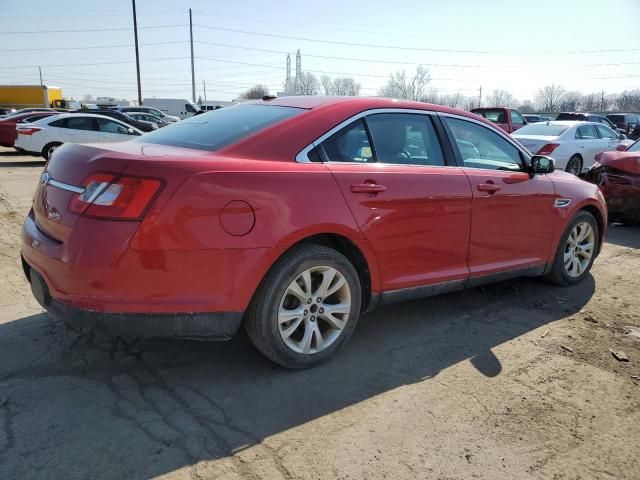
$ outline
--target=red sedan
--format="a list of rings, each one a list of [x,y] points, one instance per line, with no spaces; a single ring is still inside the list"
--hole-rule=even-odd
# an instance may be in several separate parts
[[[557,283],[570,286],[584,279],[601,247],[607,216],[604,200],[596,186],[553,168],[551,158],[530,156],[516,141],[481,117],[462,111],[422,103],[375,98],[290,97],[253,102],[212,111],[122,143],[103,145],[65,145],[56,150],[43,173],[22,232],[23,265],[36,299],[51,313],[68,321],[121,335],[230,338],[243,324],[257,348],[277,363],[294,369],[312,366],[332,355],[353,333],[360,313],[380,305],[521,276],[545,275]]]
[[[31,112],[15,114],[4,118],[0,118],[0,145],[7,147],[14,147],[14,144],[17,137],[16,125],[20,123],[30,123],[52,115],[56,115],[59,113],[54,111],[52,112]]]

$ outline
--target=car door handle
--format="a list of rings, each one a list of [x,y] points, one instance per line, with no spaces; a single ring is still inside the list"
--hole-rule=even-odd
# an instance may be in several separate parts
[[[360,184],[353,184],[350,188],[352,193],[361,193],[374,194],[381,193],[386,191],[386,186],[373,183],[364,183]]]
[[[500,190],[501,187],[498,186],[492,183],[483,183],[477,185],[477,190],[483,192],[487,192],[490,194],[492,194]]]

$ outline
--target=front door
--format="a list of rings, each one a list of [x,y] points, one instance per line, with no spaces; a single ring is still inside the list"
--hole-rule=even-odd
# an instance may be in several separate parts
[[[359,227],[374,249],[378,261],[383,292],[444,282],[464,282],[468,278],[467,255],[470,226],[471,191],[467,178],[458,166],[446,166],[439,140],[430,115],[397,113],[377,113],[355,121],[324,141],[319,147],[320,153],[336,180]]]
[[[472,277],[497,273],[544,264],[549,260],[550,242],[554,226],[554,209],[555,189],[551,180],[545,175],[530,176],[524,169],[524,158],[519,149],[501,135],[480,123],[447,116],[445,120],[455,142],[464,171],[469,179],[472,190],[471,237],[469,251],[469,266]]]

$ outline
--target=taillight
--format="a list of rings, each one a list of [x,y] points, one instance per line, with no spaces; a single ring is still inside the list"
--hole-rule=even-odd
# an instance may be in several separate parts
[[[162,187],[161,179],[126,176],[119,177],[115,174],[105,173],[95,173],[83,182],[84,192],[73,196],[68,207],[74,213],[88,217],[119,220],[139,220],[142,216]]]
[[[26,135],[32,135],[42,130],[42,128],[36,127],[30,127],[26,128],[22,127],[17,129],[17,134]]]
[[[545,145],[540,149],[536,153],[536,155],[548,155],[552,153],[556,148],[560,146],[560,144],[552,143],[550,143]]]

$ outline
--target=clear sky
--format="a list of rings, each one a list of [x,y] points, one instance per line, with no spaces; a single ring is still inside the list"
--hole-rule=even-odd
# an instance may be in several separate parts
[[[295,50],[302,51],[302,69],[318,75],[353,76],[362,86],[362,95],[374,95],[389,73],[402,69],[412,72],[419,63],[430,69],[431,86],[445,93],[459,92],[476,96],[480,85],[485,93],[497,88],[508,90],[521,100],[534,98],[539,87],[552,83],[562,84],[567,90],[612,92],[640,87],[640,0],[326,0],[318,1],[252,0],[218,1],[192,0],[137,0],[143,96],[191,98],[188,8],[193,8],[197,94],[202,94],[205,80],[208,100],[230,100],[255,83],[265,83],[273,91],[281,90],[285,75],[286,52],[292,52],[292,68],[295,68]],[[64,96],[79,98],[86,94],[136,99],[131,0],[92,0],[24,1],[0,0],[0,84],[38,84],[38,65],[42,66],[44,83],[63,87]]]

